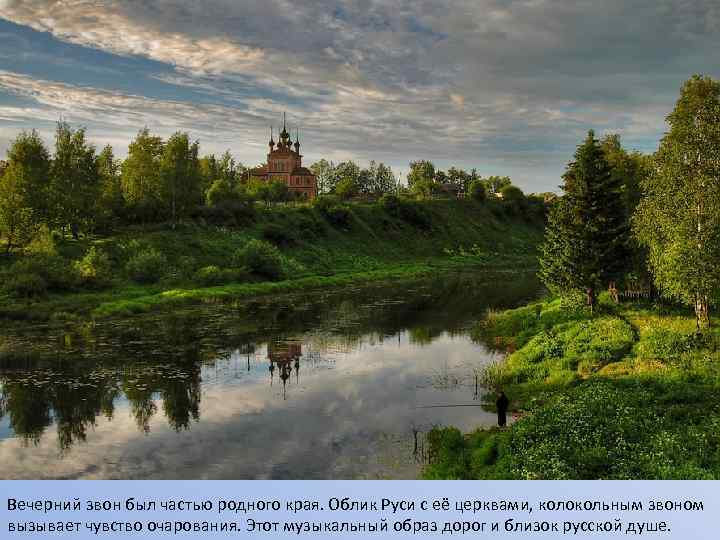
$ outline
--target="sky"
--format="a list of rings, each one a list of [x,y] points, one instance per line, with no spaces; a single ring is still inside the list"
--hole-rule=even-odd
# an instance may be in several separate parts
[[[0,0],[0,157],[20,131],[36,128],[51,145],[56,121],[62,118],[75,127],[84,126],[98,148],[110,143],[120,157],[126,155],[129,142],[145,126],[165,137],[181,129],[200,141],[202,154],[229,151],[249,167],[265,161],[270,125],[279,126],[285,111],[292,130],[298,126],[306,165],[323,157],[330,160],[382,161],[404,176],[411,160],[428,159],[444,170],[452,166],[477,169],[480,175],[505,174],[527,192],[557,191],[562,172],[589,128],[598,134],[619,133],[626,148],[654,152],[683,82],[696,72],[720,79],[720,3],[716,0],[265,0]]]

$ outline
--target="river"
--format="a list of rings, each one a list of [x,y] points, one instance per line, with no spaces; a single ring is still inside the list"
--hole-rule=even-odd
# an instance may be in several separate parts
[[[256,299],[234,305],[201,305],[167,314],[142,315],[132,319],[29,327],[0,332],[0,479],[244,479],[417,478],[427,457],[424,434],[435,425],[454,425],[465,431],[495,423],[495,416],[478,406],[483,393],[476,376],[486,363],[499,359],[499,353],[470,337],[470,329],[491,310],[520,304],[539,295],[541,287],[533,275],[514,272],[462,272],[403,284],[384,284]]]

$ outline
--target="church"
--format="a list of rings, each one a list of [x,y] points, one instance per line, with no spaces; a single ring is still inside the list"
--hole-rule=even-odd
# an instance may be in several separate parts
[[[284,116],[283,121],[283,128],[277,145],[273,138],[273,132],[271,127],[271,137],[269,143],[269,153],[267,157],[267,164],[249,171],[249,177],[268,182],[279,180],[288,185],[289,192],[307,200],[313,200],[317,195],[317,185],[316,178],[309,169],[302,166],[302,156],[300,152],[299,136],[296,131],[296,142],[292,143],[290,135],[287,131]]]

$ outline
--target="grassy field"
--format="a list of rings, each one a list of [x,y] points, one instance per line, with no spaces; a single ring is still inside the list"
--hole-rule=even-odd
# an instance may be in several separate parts
[[[493,313],[475,332],[476,340],[510,352],[507,361],[490,366],[485,375],[487,386],[504,388],[518,419],[506,429],[480,430],[465,436],[452,427],[433,430],[429,436],[436,458],[424,471],[425,478],[600,479],[685,479],[720,478],[720,331],[716,329],[701,337],[695,334],[695,319],[687,310],[653,304],[613,304],[604,298],[599,312],[592,316],[583,308],[556,298],[500,313]]]
[[[251,215],[229,225],[213,225],[198,220],[172,229],[167,225],[125,227],[105,236],[76,239],[49,237],[10,259],[1,258],[0,269],[3,284],[0,300],[0,317],[9,320],[64,320],[89,317],[123,316],[169,305],[233,300],[254,296],[380,280],[412,278],[463,266],[494,267],[534,266],[536,248],[542,236],[542,212],[520,211],[496,201],[481,203],[462,200],[437,200],[422,202],[407,201],[399,207],[376,204],[340,204],[256,209]]]

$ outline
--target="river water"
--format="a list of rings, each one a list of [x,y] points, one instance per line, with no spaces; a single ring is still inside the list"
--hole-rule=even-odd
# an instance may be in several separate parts
[[[501,357],[486,344],[472,339],[471,329],[491,310],[520,304],[538,295],[541,289],[533,274],[462,272],[404,284],[388,284],[258,299],[236,305],[207,305],[120,321],[43,326],[0,331],[0,478],[205,479],[416,478],[428,456],[423,434],[436,425],[454,425],[465,431],[495,423],[495,416],[479,407],[483,392],[476,377],[484,365]]]

